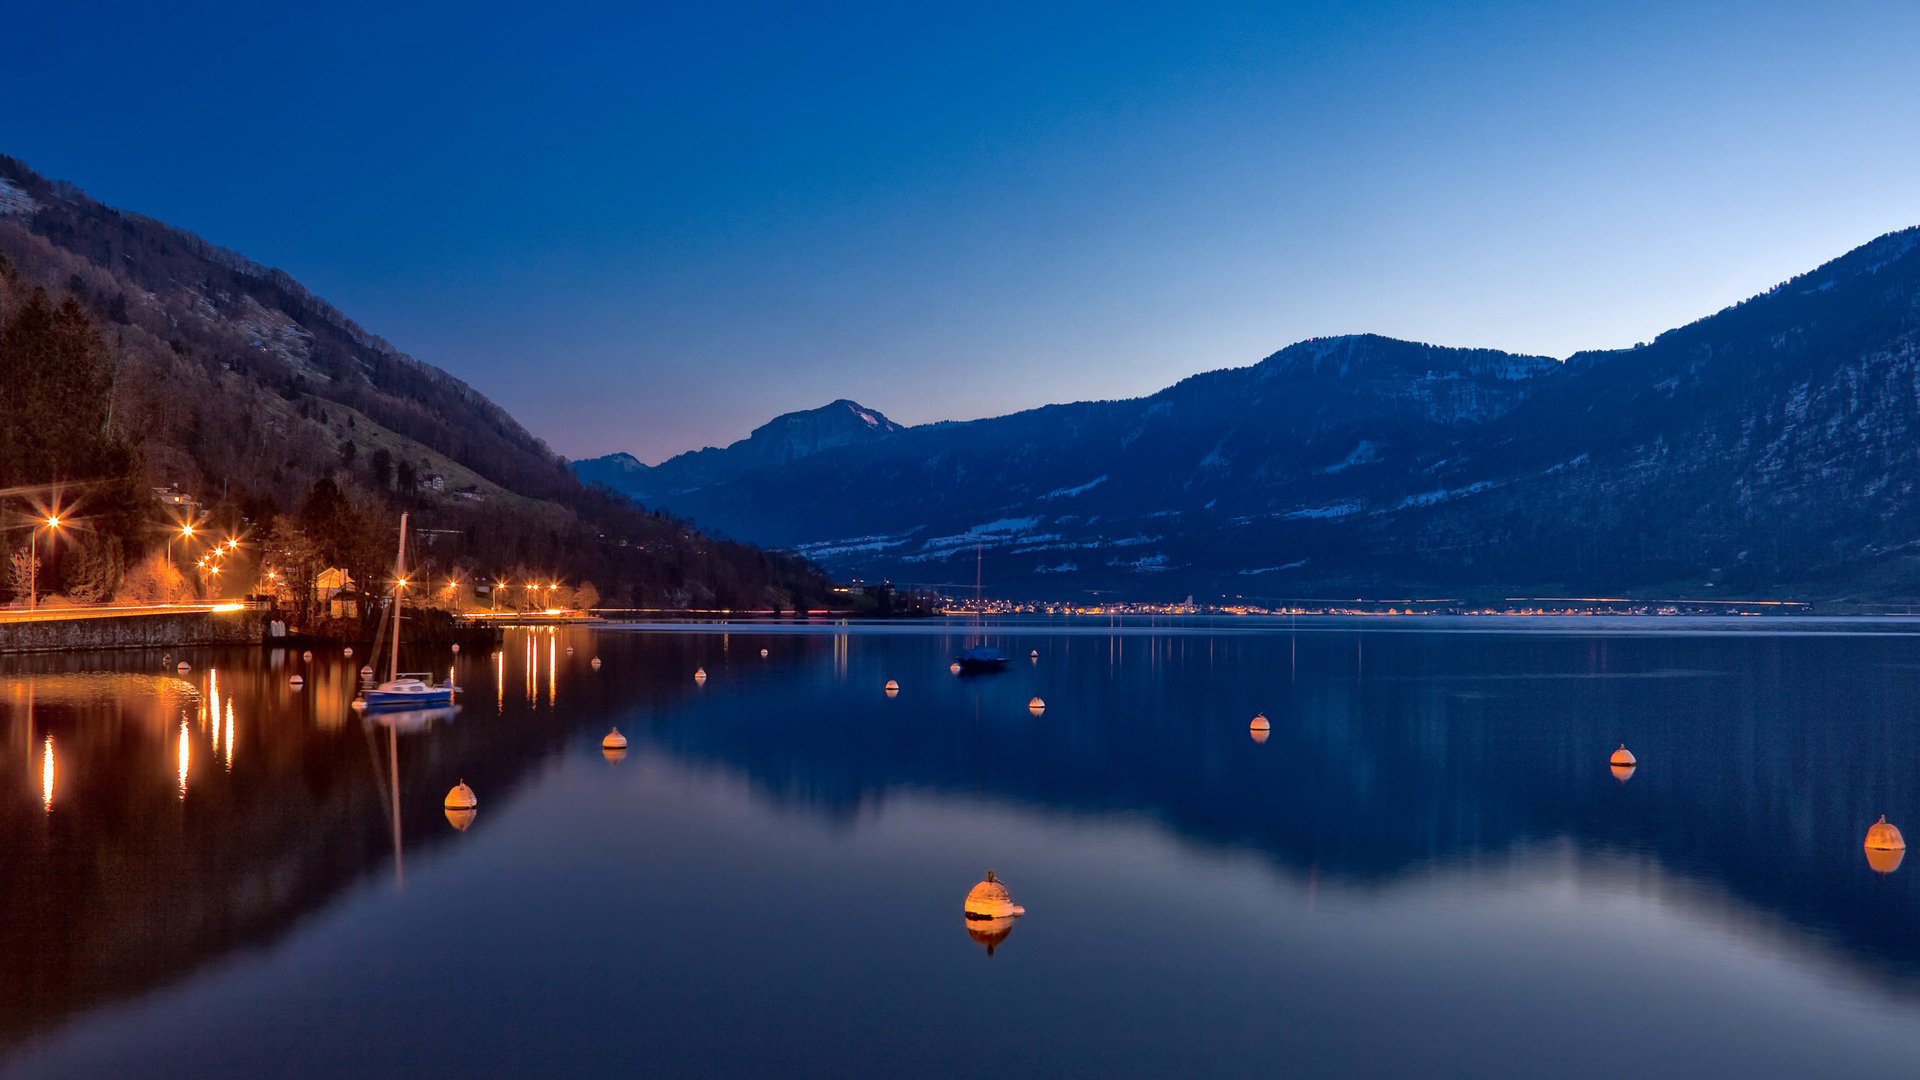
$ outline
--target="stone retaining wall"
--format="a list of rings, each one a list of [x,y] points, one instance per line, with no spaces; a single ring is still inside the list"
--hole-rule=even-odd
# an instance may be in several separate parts
[[[228,612],[195,612],[95,617],[34,622],[0,623],[0,653],[14,653],[174,647],[225,644],[257,644],[263,640],[265,612],[245,610]]]

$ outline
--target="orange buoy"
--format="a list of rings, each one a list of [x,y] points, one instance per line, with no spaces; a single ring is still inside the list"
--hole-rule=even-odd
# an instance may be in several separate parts
[[[1610,765],[1615,766],[1633,767],[1638,763],[1634,755],[1622,744],[1610,757]]]
[[[949,669],[950,673],[957,675],[962,671],[961,666],[957,661],[950,664]]]
[[[590,660],[590,667],[597,669],[601,667],[602,663],[601,659],[596,656]]]
[[[477,811],[474,807],[456,808],[449,806],[443,810],[450,825],[459,831],[465,832],[477,815]]]
[[[477,810],[477,798],[474,791],[461,780],[456,786],[449,791],[444,801],[444,808],[449,811],[460,810]]]
[[[708,677],[703,667],[696,669],[694,678],[697,683],[704,683]]]
[[[1033,714],[1037,716],[1044,712],[1046,704],[1042,698],[1036,696],[1031,698],[1028,704],[1028,710]]]
[[[1268,731],[1271,727],[1270,721],[1265,717],[1263,713],[1258,713],[1250,722],[1250,730],[1259,731]]]
[[[1014,904],[1006,885],[997,879],[994,871],[989,869],[984,880],[976,884],[968,893],[963,905],[965,917],[971,921],[982,921],[1005,918],[1018,917],[1025,914],[1024,907]]]
[[[1867,849],[1872,850],[1892,851],[1905,849],[1904,839],[1897,827],[1887,822],[1886,818],[1883,814],[1868,830],[1864,844]]]
[[[614,749],[625,750],[629,744],[627,738],[614,727],[602,740],[602,749]]]
[[[769,650],[763,647],[758,654],[763,658],[769,657]]]
[[[1881,874],[1890,874],[1899,868],[1904,859],[1905,847],[1904,840],[1899,830],[1882,815],[1876,823],[1869,828],[1864,843],[1865,856],[1870,868]]]

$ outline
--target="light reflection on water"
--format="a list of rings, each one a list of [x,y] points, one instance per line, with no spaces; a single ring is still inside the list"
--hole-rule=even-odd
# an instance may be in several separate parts
[[[994,1071],[1031,1074],[1611,1074],[1628,1046],[1636,1073],[1658,1075],[1890,1074],[1904,1069],[1920,1025],[1920,877],[1870,866],[1860,840],[1875,817],[1920,823],[1915,637],[1725,631],[1702,635],[1412,632],[1316,623],[1311,631],[986,632],[991,645],[1040,656],[993,677],[948,674],[968,627],[770,632],[513,631],[500,651],[455,658],[462,709],[417,726],[364,721],[346,708],[358,676],[344,656],[207,651],[178,679],[147,655],[0,659],[0,723],[29,766],[0,807],[11,867],[0,879],[0,1061],[15,1075],[444,1072],[493,1077],[557,1068],[670,1074],[955,1075]],[[959,901],[992,866],[1031,913],[1007,928],[966,922]],[[487,813],[447,812],[442,798],[465,778]],[[1622,741],[1640,758],[1624,777],[1607,760]],[[599,742],[616,725],[631,741],[617,756]]]

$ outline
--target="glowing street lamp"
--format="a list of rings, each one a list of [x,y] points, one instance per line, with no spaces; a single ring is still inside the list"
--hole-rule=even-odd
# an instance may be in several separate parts
[[[495,582],[495,590],[492,597],[492,610],[497,614],[500,594],[508,588],[508,583],[504,580]]]
[[[61,525],[63,520],[57,514],[49,514],[42,522],[36,522],[30,534],[30,572],[29,605],[30,610],[37,610],[37,534],[43,526],[48,530],[51,539]]]

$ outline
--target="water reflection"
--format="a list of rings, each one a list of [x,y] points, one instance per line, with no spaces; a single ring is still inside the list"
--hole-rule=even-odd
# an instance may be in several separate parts
[[[849,901],[879,962],[933,939],[976,960],[1007,941],[1013,916],[983,911],[952,934],[952,876],[992,860],[1013,870],[1039,911],[1064,911],[987,969],[1047,981],[1057,1003],[1103,992],[1070,977],[1109,952],[1133,890],[1164,890],[1167,919],[1215,894],[1256,897],[1241,930],[1218,914],[1156,940],[1128,939],[1142,992],[1186,969],[1182,945],[1292,929],[1401,903],[1408,928],[1538,887],[1545,911],[1600,902],[1682,913],[1732,953],[1784,958],[1903,1014],[1920,1002],[1920,897],[1898,851],[1857,851],[1872,816],[1915,806],[1920,732],[1896,721],[1918,705],[1900,640],[1606,640],[1320,636],[1052,639],[1047,661],[988,680],[913,678],[945,667],[957,642],[935,635],[785,637],[772,659],[696,688],[688,670],[722,672],[727,638],[607,633],[592,639],[515,631],[501,651],[455,662],[493,665],[497,704],[423,717],[349,724],[352,666],[324,658],[307,666],[308,692],[293,694],[279,654],[193,652],[198,679],[151,675],[153,657],[2,660],[0,678],[15,807],[0,809],[13,870],[0,879],[0,1048],[115,999],[181,983],[184,973],[329,921],[307,918],[392,873],[415,896],[435,889],[433,867],[486,856],[504,886],[570,896],[629,861],[603,855],[634,832],[656,857],[685,857],[675,876],[649,874],[650,894],[708,954],[677,955],[722,984],[813,957],[803,941],[723,947],[737,927],[678,892],[706,872],[749,894],[785,895],[765,880],[786,865],[861,853],[853,868],[871,899]],[[563,947],[615,958],[639,985],[660,978],[643,954],[580,929]],[[662,790],[651,815],[565,816],[566,806]],[[921,801],[938,808],[926,821],[898,849],[867,853],[872,836]],[[1501,953],[1473,976],[1521,995],[1536,959]],[[489,793],[491,826],[460,844],[477,811],[445,802],[448,786],[467,781]],[[1623,738],[1659,764],[1642,779],[1594,764]],[[1177,849],[1197,895],[1153,883],[1157,844]],[[1286,754],[1256,748],[1267,732],[1238,727],[1259,705],[1284,718]],[[913,688],[914,724],[872,689],[896,675]],[[540,788],[560,815],[535,829],[516,796]],[[679,806],[672,785],[729,784],[727,798]],[[599,677],[558,661],[560,644],[609,661]],[[601,858],[574,862],[550,829],[574,830]],[[733,813],[751,821],[721,845],[701,830]],[[427,961],[442,942],[399,945],[398,964]],[[1390,969],[1416,982],[1429,976],[1413,948]],[[1357,919],[1356,943],[1403,929]],[[1094,873],[1103,858],[1139,873],[1113,882]],[[60,663],[127,668],[118,676],[56,670]],[[1041,696],[1055,706],[1040,724],[1018,711]],[[1123,846],[1104,838],[1116,822],[1135,830]],[[509,701],[503,687],[524,675],[528,694]],[[1000,848],[1022,844],[1024,861],[1000,863]],[[902,851],[935,865],[904,869]],[[597,781],[565,769],[584,760]]]

